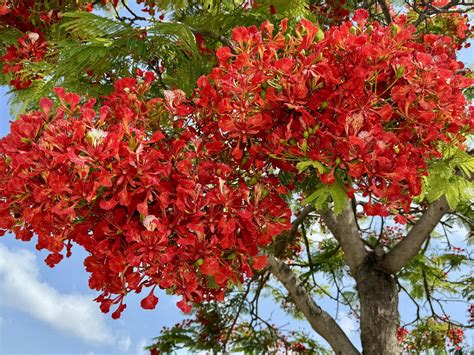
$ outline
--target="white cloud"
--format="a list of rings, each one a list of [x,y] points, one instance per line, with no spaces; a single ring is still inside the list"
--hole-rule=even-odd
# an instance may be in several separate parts
[[[122,352],[126,353],[129,351],[132,341],[130,337],[131,336],[126,336],[122,337],[117,337],[117,344],[119,348]]]
[[[105,317],[101,313],[97,304],[91,300],[91,297],[79,294],[62,294],[46,283],[41,281],[39,277],[36,256],[30,252],[24,250],[20,251],[11,251],[4,246],[0,245],[0,303],[15,308],[63,332],[67,333],[90,343],[103,344],[118,344],[121,350],[130,345],[131,339],[121,342],[111,333],[105,322]]]
[[[145,355],[149,353],[148,351],[144,350],[144,347],[148,345],[146,339],[141,339],[137,344],[136,350],[136,354],[139,355]]]

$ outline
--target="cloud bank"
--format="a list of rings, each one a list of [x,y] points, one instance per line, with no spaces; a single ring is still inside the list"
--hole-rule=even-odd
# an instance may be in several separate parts
[[[41,281],[39,276],[36,256],[28,251],[23,250],[17,251],[12,251],[0,244],[0,301],[3,305],[15,308],[49,325],[53,328],[81,339],[85,342],[99,344],[116,344],[118,340],[106,325],[105,318],[101,313],[95,302],[92,302],[91,297],[79,294],[67,294],[61,293],[46,283]],[[130,340],[126,338],[122,344],[118,344],[125,352],[130,347]]]

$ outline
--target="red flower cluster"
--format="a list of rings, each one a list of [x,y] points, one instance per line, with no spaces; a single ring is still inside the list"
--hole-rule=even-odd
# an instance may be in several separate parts
[[[17,29],[22,32],[34,31],[35,27],[31,22],[31,16],[33,11],[36,4],[36,0],[0,0],[0,24],[6,27],[12,27]]]
[[[115,82],[115,92],[98,105],[93,100],[82,104],[79,96],[56,89],[59,106],[54,110],[52,100],[42,99],[39,111],[24,115],[12,124],[10,134],[0,142],[0,231],[12,230],[19,239],[27,241],[38,235],[37,248],[51,251],[46,261],[51,267],[57,264],[76,242],[91,254],[84,263],[91,276],[90,287],[102,292],[97,299],[105,313],[115,305],[114,317],[119,317],[125,306],[123,302],[127,293],[150,288],[150,293],[142,302],[142,308],[153,309],[159,301],[153,293],[156,286],[183,297],[178,306],[185,312],[190,311],[190,303],[222,298],[228,284],[242,282],[242,277],[266,266],[266,257],[257,256],[258,248],[269,244],[274,237],[290,227],[290,211],[280,195],[289,192],[275,175],[277,169],[293,174],[297,178],[317,177],[325,184],[343,182],[350,194],[358,193],[367,196],[366,215],[383,215],[409,208],[412,198],[420,193],[421,179],[426,173],[426,161],[439,156],[439,142],[461,145],[465,134],[473,130],[472,108],[468,109],[462,90],[471,83],[456,72],[462,66],[455,61],[450,38],[430,34],[418,41],[411,26],[406,26],[402,16],[388,27],[366,24],[367,12],[357,11],[352,21],[331,29],[325,34],[309,21],[302,20],[293,34],[288,33],[284,20],[278,33],[268,21],[260,28],[238,28],[233,31],[234,51],[224,46],[217,53],[219,64],[209,75],[200,78],[192,102],[186,102],[184,93],[178,90],[165,92],[165,99],[146,99],[154,76],[149,73],[139,73],[140,79],[126,78]],[[300,173],[295,167],[300,161],[313,161],[318,170]]]
[[[27,88],[31,85],[33,79],[39,78],[38,76],[33,78],[25,78],[22,74],[22,70],[24,66],[24,61],[34,62],[38,62],[42,61],[46,52],[47,44],[41,32],[29,32],[20,38],[17,45],[12,45],[7,47],[6,54],[0,58],[3,63],[3,73],[14,73],[13,79],[9,83],[18,90],[21,90]]]
[[[447,13],[445,14],[441,14],[430,20],[428,22],[429,29],[434,33],[439,33],[450,37],[453,43],[453,47],[459,50],[464,47],[469,49],[470,45],[469,39],[472,39],[474,35],[474,26],[470,26],[468,15],[457,13]]]
[[[26,62],[39,62],[44,60],[47,48],[47,43],[46,39],[50,26],[60,20],[65,6],[70,6],[63,2],[56,4],[57,8],[49,8],[52,4],[42,3],[35,0],[0,0],[0,26],[14,28],[23,33],[16,44],[8,46],[4,55],[0,59],[3,64],[3,74],[12,73],[13,77],[9,83],[17,90],[27,89],[31,84],[33,80],[40,79],[40,76],[29,76],[24,73],[24,67]],[[91,11],[93,6],[91,3],[82,4],[78,2],[75,6],[80,10]],[[102,0],[102,4],[106,4],[107,0]]]
[[[397,339],[399,343],[403,343],[406,337],[409,333],[409,330],[407,328],[403,327],[398,327],[397,332]]]
[[[449,328],[447,333],[448,343],[454,347],[454,350],[461,350],[461,346],[464,339],[464,331],[460,328],[456,327],[453,327]]]
[[[184,102],[184,93],[176,91],[166,93],[166,101],[159,99],[145,100],[144,96],[155,77],[146,73],[140,83],[130,78],[117,81],[114,92],[98,110],[94,109],[95,101],[90,101],[80,105],[80,96],[55,89],[60,105],[54,110],[52,100],[43,99],[40,104],[41,110],[23,116],[12,124],[10,134],[0,142],[0,180],[1,184],[0,227],[3,231],[12,230],[20,240],[28,241],[35,233],[38,237],[37,248],[51,251],[45,262],[52,267],[64,257],[61,253],[64,247],[69,255],[73,242],[83,247],[91,254],[85,261],[85,267],[91,274],[89,286],[102,292],[97,299],[105,313],[115,304],[114,318],[119,317],[125,306],[123,299],[128,292],[139,292],[145,287],[151,287],[151,292],[142,302],[142,308],[153,309],[158,301],[152,290],[157,286],[184,297],[177,305],[186,313],[191,309],[190,303],[222,298],[228,283],[241,283],[243,276],[265,267],[266,259],[257,255],[258,248],[272,242],[272,237],[289,227],[290,212],[276,192],[262,182],[248,188],[238,173],[224,163],[215,161],[205,152],[186,118],[192,111]]]
[[[48,26],[59,19],[57,11],[40,11],[39,6],[35,0],[10,0],[5,1],[0,1],[0,25],[15,28],[25,34],[18,39],[17,45],[11,45],[6,48],[6,54],[0,58],[3,64],[3,73],[12,73],[13,77],[10,82],[18,91],[29,87],[33,79],[37,79],[37,77],[33,78],[26,77],[22,72],[25,61],[36,62],[42,61],[45,55],[47,44],[45,40],[43,32],[35,23],[40,24],[40,27]],[[39,16],[35,15],[39,12]]]
[[[198,124],[207,140],[206,145],[208,151],[223,151],[223,156],[230,150],[234,160],[246,171],[260,171],[270,164],[283,170],[296,173],[296,162],[311,160],[323,165],[316,173],[324,184],[332,184],[337,178],[346,185],[350,194],[359,193],[369,198],[364,211],[369,215],[383,215],[402,210],[408,211],[412,198],[421,192],[421,177],[426,174],[426,161],[440,156],[439,141],[460,145],[465,140],[464,135],[473,129],[472,107],[466,112],[467,103],[462,91],[473,82],[456,73],[463,65],[455,60],[449,37],[427,35],[418,39],[414,27],[406,25],[404,16],[396,18],[391,26],[385,27],[375,23],[367,25],[367,11],[357,10],[353,19],[357,26],[348,21],[339,27],[333,27],[325,34],[311,22],[302,19],[296,29],[296,35],[289,34],[284,20],[278,33],[268,21],[259,28],[236,28],[233,32],[235,52],[224,46],[217,53],[219,64],[210,75],[199,80],[196,100]],[[404,218],[399,216],[397,221],[404,222]]]

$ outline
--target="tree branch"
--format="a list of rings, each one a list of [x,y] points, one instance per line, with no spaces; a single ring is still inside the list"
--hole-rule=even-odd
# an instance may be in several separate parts
[[[293,220],[291,229],[287,232],[280,235],[275,241],[272,245],[271,250],[271,254],[277,257],[281,257],[283,252],[290,243],[293,242],[296,235],[300,226],[308,215],[315,210],[314,206],[311,204],[305,206],[302,210],[301,209],[294,220]]]
[[[421,5],[424,10],[419,10],[415,0],[413,4],[408,4],[419,16],[417,20],[413,23],[416,27],[423,21],[433,15],[436,15],[444,13],[463,13],[472,12],[474,3],[457,0],[452,0],[445,5],[440,7],[433,6],[431,2],[425,3],[424,1]]]
[[[321,213],[321,217],[331,232],[341,245],[347,264],[349,265],[352,276],[356,276],[367,255],[364,245],[361,239],[351,201],[348,198],[342,211],[339,215],[335,215],[332,211]]]
[[[336,354],[342,354],[346,355],[355,354],[360,354],[344,332],[330,315],[319,307],[309,295],[302,285],[299,279],[285,263],[271,256],[268,257],[270,269],[273,274],[284,286],[288,291],[296,306],[304,315],[314,330],[328,342]]]
[[[392,20],[389,8],[385,0],[378,0],[378,2],[381,8],[384,15],[385,19],[387,22],[387,24],[389,24],[393,21]]]
[[[290,231],[290,235],[294,236],[296,233],[300,225],[309,214],[310,213],[315,210],[315,208],[312,204],[308,204],[310,205],[307,205],[300,211],[298,215],[292,223],[292,227]]]
[[[387,271],[393,274],[398,272],[418,254],[424,242],[430,235],[433,230],[440,221],[444,214],[448,212],[449,208],[446,198],[443,196],[428,207],[428,208],[403,240],[396,245],[384,258],[381,263],[382,267]]]
[[[226,353],[226,349],[227,343],[228,343],[233,330],[239,317],[245,303],[247,297],[250,291],[253,278],[252,278],[250,282],[247,285],[247,286],[246,290],[238,307],[236,314],[230,327],[229,328],[222,346],[222,350],[224,354]]]

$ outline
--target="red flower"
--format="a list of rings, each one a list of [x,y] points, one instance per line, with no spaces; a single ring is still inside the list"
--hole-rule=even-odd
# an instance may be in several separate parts
[[[154,294],[152,289],[148,296],[145,298],[141,300],[141,307],[144,309],[150,309],[150,310],[155,308],[158,302],[158,299]]]
[[[58,253],[54,253],[49,255],[48,256],[45,260],[46,264],[51,267],[53,267],[57,264],[63,259],[63,255]]]
[[[192,306],[187,302],[183,299],[183,300],[177,302],[178,309],[179,307],[183,313],[188,314],[191,312],[192,308]]]
[[[255,270],[259,271],[266,267],[268,263],[267,256],[263,255],[259,256],[254,256],[252,259],[252,266]]]

